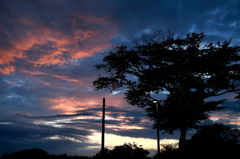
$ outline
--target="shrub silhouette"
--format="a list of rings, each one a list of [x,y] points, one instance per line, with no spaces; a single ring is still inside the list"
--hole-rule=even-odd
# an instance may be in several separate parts
[[[220,158],[224,157],[229,158],[237,156],[239,152],[240,148],[240,144],[238,143],[240,138],[240,131],[237,129],[232,128],[221,124],[212,124],[210,125],[204,126],[200,128],[199,129],[197,133],[188,141],[186,150],[185,150],[188,155],[190,154],[194,154],[194,155],[199,157],[200,158]]]
[[[45,151],[40,149],[28,149],[30,150],[26,150],[10,153],[12,154],[5,154],[0,158],[3,159],[31,159],[29,158],[36,159],[48,159],[50,158],[49,154]]]
[[[1,159],[90,159],[89,157],[75,156],[67,156],[66,154],[56,155],[51,155],[46,152],[46,151],[39,149],[30,149],[26,150],[10,153],[11,154],[7,153],[3,154],[0,158]]]
[[[143,149],[141,146],[137,146],[136,144],[127,143],[129,144],[124,144],[119,146],[115,146],[113,150],[104,149],[106,150],[104,152],[100,152],[93,158],[97,159],[99,158],[110,159],[147,159],[148,157],[149,152],[148,151]]]

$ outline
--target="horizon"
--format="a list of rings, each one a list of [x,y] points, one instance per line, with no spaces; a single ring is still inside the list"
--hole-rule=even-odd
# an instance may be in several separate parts
[[[225,1],[214,0],[210,2],[206,0],[195,2],[184,0],[166,0],[160,1],[134,0],[130,1],[124,0],[120,2],[115,0],[90,1],[80,0],[63,0],[59,1],[39,0],[32,1],[28,0],[0,0],[0,83],[1,87],[0,96],[1,113],[0,120],[0,155],[6,152],[13,152],[25,149],[38,148],[45,150],[51,154],[65,153],[69,155],[84,155],[91,156],[101,149],[101,117],[102,97],[106,98],[106,138],[105,146],[110,149],[115,146],[130,142],[140,145],[145,149],[155,153],[157,149],[156,136],[156,130],[152,128],[153,121],[148,118],[144,110],[128,104],[123,98],[124,94],[120,91],[110,93],[106,91],[95,91],[92,82],[105,72],[98,71],[94,66],[100,64],[107,51],[115,46],[123,44],[131,45],[131,41],[145,33],[158,29],[163,31],[171,30],[181,37],[194,32],[207,34],[206,41],[222,41],[232,38],[232,42],[239,45],[240,39],[239,25],[240,21],[240,1],[233,0]],[[224,104],[225,110],[213,112],[206,123],[222,123],[240,129],[240,100],[234,99],[235,93],[229,93],[224,95],[228,100]],[[161,134],[161,143],[178,144],[179,133],[175,131],[173,135]],[[194,130],[188,133],[188,137],[194,134]],[[167,96],[165,91],[161,97]]]

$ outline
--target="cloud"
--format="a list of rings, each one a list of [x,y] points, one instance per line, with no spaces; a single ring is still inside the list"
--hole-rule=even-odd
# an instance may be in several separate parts
[[[94,54],[112,46],[113,41],[119,42],[124,37],[132,38],[136,33],[149,28],[173,29],[178,34],[190,31],[203,31],[209,34],[209,38],[213,38],[224,39],[232,36],[237,38],[239,32],[237,27],[239,14],[237,6],[240,3],[236,1],[206,1],[192,2],[188,0],[183,0],[179,1],[173,0],[152,1],[140,0],[134,0],[130,2],[125,0],[119,2],[107,0],[103,0],[100,5],[98,1],[74,1],[53,1],[49,2],[45,0],[41,1],[35,1],[25,0],[20,2],[15,0],[11,1],[3,0],[1,3],[1,21],[0,25],[2,29],[0,33],[0,65],[9,65],[4,69],[2,68],[0,72],[3,74],[11,73],[18,69],[18,64],[15,62],[19,59],[24,59],[24,62],[33,67],[43,67],[55,65],[75,64],[75,60],[94,55]]]
[[[29,75],[31,75],[33,78],[35,75],[36,79],[37,77],[41,78],[43,76],[51,78],[53,78],[68,82],[78,84],[76,85],[82,86],[84,85],[84,81],[83,80],[85,79],[78,80],[78,79],[66,76],[63,75],[50,73],[37,71],[37,72],[26,70],[19,70],[19,72]],[[47,85],[49,84],[50,86],[50,83],[44,83]],[[47,82],[46,80],[45,82]]]
[[[15,71],[17,69],[15,67],[11,65],[7,65],[7,66],[0,67],[0,74],[2,74],[6,75],[11,73]]]
[[[35,146],[39,148],[46,149],[52,153],[54,152],[58,153],[62,152],[63,147],[59,145],[60,143],[63,145],[69,145],[69,149],[68,153],[75,154],[80,154],[76,151],[76,147],[90,151],[88,147],[100,147],[100,142],[96,142],[95,140],[92,140],[91,136],[97,137],[94,133],[100,133],[101,127],[101,108],[87,108],[89,109],[79,110],[74,113],[76,114],[63,114],[43,116],[37,116],[22,114],[18,114],[18,118],[17,121],[12,120],[0,120],[0,137],[3,144],[10,146],[3,149],[2,148],[0,153],[5,151],[9,152],[32,147]],[[142,124],[143,127],[139,126],[135,121],[139,121],[140,117],[136,114],[130,112],[132,111],[125,110],[115,107],[107,107],[106,124],[106,129],[107,133],[112,133],[109,135],[114,137],[113,139],[117,141],[121,138],[125,139],[126,138],[131,139],[132,142],[137,140],[133,137],[138,137],[146,138],[142,141],[148,140],[152,140],[152,137],[148,136],[145,134],[134,133],[130,136],[125,132],[131,133],[133,132],[133,128],[138,127],[144,130],[146,125]],[[116,125],[119,131],[115,131],[116,127],[112,127],[112,123]],[[112,143],[108,143],[109,147],[115,146],[117,143],[114,145]],[[142,140],[138,140],[139,144],[141,144]],[[95,148],[94,153],[99,150]],[[141,114],[141,111],[136,111],[140,114]],[[135,129],[135,131],[138,131],[140,129]],[[134,116],[129,114],[134,114]],[[126,127],[121,127],[123,125]],[[123,133],[120,132],[123,130]]]
[[[2,23],[0,25],[2,29],[0,34],[2,38],[0,46],[0,65],[10,65],[7,69],[12,71],[3,70],[0,72],[6,74],[14,71],[13,67],[17,67],[15,63],[17,59],[25,59],[26,62],[33,67],[39,67],[57,65],[63,65],[71,63],[72,60],[90,56],[109,47],[112,36],[116,32],[116,27],[110,18],[106,16],[102,16],[88,15],[80,10],[75,10],[62,13],[59,9],[64,8],[65,3],[51,2],[52,9],[48,8],[41,8],[42,4],[46,7],[48,3],[47,1],[37,2],[36,4],[29,1],[22,1],[21,5],[12,5],[20,2],[14,1],[10,2],[2,1],[2,5],[6,8],[12,7],[12,9],[4,10],[3,9],[1,18]],[[61,8],[54,8],[56,4]],[[59,15],[55,15],[56,12]]]
[[[240,115],[239,111],[238,113],[231,111],[224,111],[222,112],[216,112],[211,114],[209,119],[213,122],[221,123],[234,127],[239,127],[240,125]]]
[[[107,132],[117,140],[131,140],[145,139],[155,142],[155,132],[152,128],[152,121],[148,120],[143,110],[128,105],[123,99],[123,93],[112,94],[101,91],[95,91],[92,85],[92,81],[105,72],[98,72],[93,65],[100,63],[105,54],[105,50],[120,43],[124,40],[128,41],[148,29],[155,28],[165,30],[171,29],[180,36],[188,32],[206,32],[208,40],[224,40],[230,37],[239,41],[239,7],[240,2],[235,0],[214,0],[210,1],[204,0],[200,1],[182,0],[123,0],[119,1],[109,0],[93,0],[89,1],[83,0],[10,0],[0,0],[0,102],[1,108],[0,125],[1,141],[0,146],[2,151],[13,151],[26,148],[39,147],[54,153],[63,153],[79,154],[79,152],[97,152],[99,147],[97,140],[91,143],[87,143],[94,133],[98,135],[101,128],[101,111],[102,97],[106,98]],[[239,102],[228,95],[229,100],[225,103],[226,111],[212,114],[210,119],[235,126],[239,126]],[[173,136],[164,134],[162,138],[176,139],[180,135],[176,132]]]
[[[85,136],[86,136],[91,133],[90,132],[86,130],[80,130],[69,128],[57,128],[49,126],[41,125],[35,125],[31,123],[18,122],[14,122],[7,124],[2,124],[2,122],[0,122],[0,127],[1,141],[5,144],[5,148],[1,146],[1,154],[5,151],[14,151],[28,148],[32,148],[32,146],[38,147],[40,148],[44,148],[49,147],[48,152],[55,148],[55,152],[56,152],[56,148],[60,148],[63,150],[64,145],[66,144],[73,148],[74,150],[74,145],[79,147],[84,147],[84,141],[87,140]],[[55,136],[59,136],[59,138],[54,138],[56,139],[52,138]],[[58,153],[60,152],[59,150]]]

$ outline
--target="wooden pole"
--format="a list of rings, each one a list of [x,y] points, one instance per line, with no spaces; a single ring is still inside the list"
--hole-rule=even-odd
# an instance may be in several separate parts
[[[105,145],[104,146],[105,142],[104,144],[105,134],[105,98],[103,98],[103,102],[102,115],[102,136],[101,145],[101,149],[102,153],[104,153],[104,149]]]
[[[157,116],[157,156],[158,154],[157,158],[160,159],[160,134],[159,130],[160,132],[159,127],[159,107],[158,102],[156,102],[156,106]]]

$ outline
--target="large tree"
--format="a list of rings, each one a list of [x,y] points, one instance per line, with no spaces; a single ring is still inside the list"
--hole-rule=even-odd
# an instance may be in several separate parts
[[[111,91],[120,90],[124,92],[125,98],[130,105],[135,105],[146,109],[149,115],[156,123],[155,108],[153,104],[153,100],[158,100],[160,104],[160,129],[169,132],[176,130],[180,130],[180,136],[179,147],[182,147],[185,141],[187,128],[195,128],[196,124],[208,118],[209,112],[220,109],[220,105],[224,100],[213,101],[208,98],[211,97],[222,95],[228,92],[234,92],[239,93],[240,67],[240,60],[239,53],[240,47],[236,46],[232,46],[230,41],[211,43],[204,41],[205,34],[201,33],[192,33],[183,38],[174,38],[172,35],[161,39],[156,35],[151,35],[135,44],[135,46],[118,46],[107,54],[104,58],[102,64],[97,65],[97,69],[104,69],[107,75],[99,77],[94,83],[95,89],[106,89]],[[169,95],[165,100],[158,98],[164,93]]]

